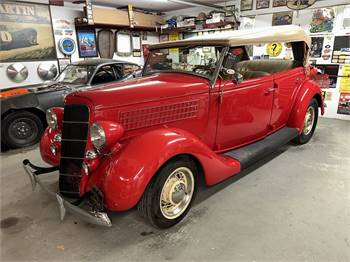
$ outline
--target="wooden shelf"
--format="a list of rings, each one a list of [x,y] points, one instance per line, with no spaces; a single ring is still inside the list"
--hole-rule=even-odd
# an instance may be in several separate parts
[[[211,25],[204,25],[204,28],[202,29],[197,29],[194,27],[175,28],[169,29],[157,30],[162,34],[176,33],[193,32],[202,32],[213,31],[221,29],[225,29],[225,26],[230,25],[232,25],[232,29],[234,29],[234,22],[220,22],[222,23],[218,23]],[[215,25],[217,27],[211,27]],[[231,29],[229,28],[228,28],[226,29]]]

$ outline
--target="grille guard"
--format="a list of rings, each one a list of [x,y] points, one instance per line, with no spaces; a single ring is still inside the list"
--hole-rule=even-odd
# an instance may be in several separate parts
[[[39,175],[53,172],[58,170],[58,167],[41,167],[34,165],[26,158],[23,162],[23,167],[30,179],[33,191],[35,190],[37,184],[48,194],[53,198],[57,200],[59,208],[60,218],[61,222],[65,216],[67,211],[73,214],[83,220],[89,223],[101,226],[111,227],[112,225],[107,213],[98,211],[88,211],[78,206],[85,200],[81,199],[75,203],[72,203],[63,198],[60,194],[49,190],[40,180]]]

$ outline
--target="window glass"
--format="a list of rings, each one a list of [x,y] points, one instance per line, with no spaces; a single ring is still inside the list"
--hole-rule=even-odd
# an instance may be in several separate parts
[[[92,81],[92,84],[97,85],[95,84],[109,83],[107,82],[115,81],[116,79],[113,69],[114,68],[110,65],[105,65],[107,66],[102,66],[95,75]]]
[[[169,72],[181,72],[188,73],[208,78],[212,78],[213,77],[222,48],[214,46],[197,46],[193,47],[184,47],[161,49],[151,50],[150,53],[149,58],[145,67],[145,74],[156,72],[164,71]]]
[[[136,72],[136,71],[140,70],[140,66],[131,64],[125,64],[124,67],[124,76],[127,76]]]
[[[95,66],[86,66],[72,65],[68,65],[61,74],[57,77],[56,81],[64,83],[75,84],[87,84],[96,68]]]

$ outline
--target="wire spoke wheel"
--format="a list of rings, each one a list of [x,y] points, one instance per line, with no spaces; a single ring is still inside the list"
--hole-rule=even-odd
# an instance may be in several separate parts
[[[192,172],[189,168],[185,167],[179,167],[171,173],[165,183],[161,192],[160,203],[160,209],[164,217],[168,219],[174,219],[180,216],[187,208],[192,198],[194,190],[194,177]]]

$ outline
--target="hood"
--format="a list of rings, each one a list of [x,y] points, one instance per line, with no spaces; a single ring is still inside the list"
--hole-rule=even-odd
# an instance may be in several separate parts
[[[95,87],[85,91],[79,91],[71,94],[66,97],[66,103],[72,104],[85,99],[89,100],[92,105],[98,110],[105,108],[120,106],[153,101],[183,96],[188,97],[194,94],[208,92],[210,85],[209,80],[204,78],[188,74],[176,73],[160,73],[134,79],[129,81],[116,83]]]
[[[72,84],[66,83],[54,82],[50,82],[48,83],[33,85],[32,85],[26,88],[31,92],[36,93],[38,93],[52,91],[60,90],[60,89],[68,87],[69,88],[75,88],[81,86],[81,85]]]

